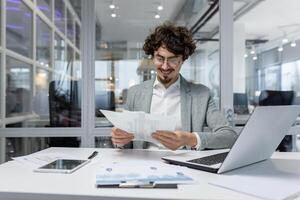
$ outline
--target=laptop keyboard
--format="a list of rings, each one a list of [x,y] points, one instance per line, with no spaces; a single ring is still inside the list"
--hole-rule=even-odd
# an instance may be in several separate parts
[[[200,158],[187,161],[188,162],[196,163],[199,164],[208,165],[212,165],[220,163],[222,163],[225,159],[228,153],[229,152],[224,152],[226,153],[222,153],[209,156]]]

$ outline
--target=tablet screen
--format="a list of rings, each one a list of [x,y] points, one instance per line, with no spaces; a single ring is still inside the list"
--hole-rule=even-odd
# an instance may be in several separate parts
[[[88,160],[71,160],[63,159],[59,159],[50,163],[39,168],[40,169],[48,169],[65,170],[71,170],[77,167],[87,161]]]

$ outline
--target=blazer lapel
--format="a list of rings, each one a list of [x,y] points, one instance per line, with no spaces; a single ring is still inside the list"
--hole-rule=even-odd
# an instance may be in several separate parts
[[[181,106],[181,114],[182,130],[189,131],[191,131],[191,112],[192,102],[191,91],[189,83],[180,75],[180,86]],[[155,79],[150,80],[152,81],[147,82],[144,86],[144,91],[142,91],[142,98],[140,99],[142,103],[141,104],[141,111],[143,111],[147,113],[150,113],[151,104],[153,92],[153,86]]]
[[[150,80],[152,81],[147,82],[144,86],[144,91],[141,92],[143,93],[142,100],[144,101],[141,106],[142,111],[147,112],[145,113],[150,113],[151,104],[153,92],[153,86],[155,79]]]
[[[192,102],[191,91],[189,83],[180,75],[181,76],[180,87],[181,105],[181,114],[182,130],[187,131],[191,131],[191,112]]]

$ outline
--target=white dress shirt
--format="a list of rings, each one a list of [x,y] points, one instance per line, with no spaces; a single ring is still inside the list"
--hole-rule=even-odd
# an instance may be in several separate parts
[[[175,116],[176,120],[176,126],[175,130],[182,130],[181,117],[181,110],[180,91],[180,75],[177,80],[171,85],[167,88],[165,88],[163,84],[158,81],[157,76],[153,85],[153,92],[151,104],[150,113],[163,115],[174,116]],[[198,149],[200,146],[200,138],[198,134],[194,133],[197,139],[197,145],[192,148]]]

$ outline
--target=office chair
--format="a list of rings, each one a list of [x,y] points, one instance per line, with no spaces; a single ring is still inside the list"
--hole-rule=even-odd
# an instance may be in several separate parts
[[[247,94],[245,93],[234,93],[234,113],[239,114],[249,114],[248,105],[248,101]]]
[[[261,93],[259,97],[259,105],[262,106],[269,106],[274,105],[272,106],[281,105],[291,105],[293,101],[294,95],[294,91],[285,91],[267,90],[263,90],[265,91],[261,91]]]
[[[60,81],[51,81],[49,85],[49,107],[50,127],[81,127],[81,107],[79,99],[79,92],[78,90],[80,82],[71,80],[63,83]],[[48,143],[50,147],[79,147],[80,143],[76,137],[69,138],[59,137],[50,137]]]
[[[259,97],[259,106],[267,106],[286,105],[291,105],[293,101],[294,95],[294,91],[285,91],[267,90],[263,90],[265,91],[261,91],[261,93]],[[291,151],[292,149],[292,136],[290,135],[286,135],[279,145],[276,150],[278,150],[284,152]]]
[[[100,109],[115,111],[116,106],[115,105],[115,96],[114,91],[105,91],[107,90],[98,92],[97,93],[95,96],[95,113],[96,117],[104,117],[104,116],[100,111]]]

